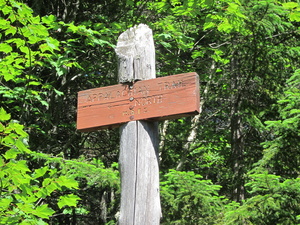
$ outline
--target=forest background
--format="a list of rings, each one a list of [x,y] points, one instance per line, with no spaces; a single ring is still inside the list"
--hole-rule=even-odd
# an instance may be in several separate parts
[[[0,224],[117,224],[120,202],[120,185],[118,168],[119,134],[118,129],[86,133],[76,131],[77,91],[117,84],[117,64],[114,49],[118,36],[127,29],[141,23],[147,24],[153,31],[156,50],[157,77],[196,71],[200,75],[201,97],[201,113],[194,117],[160,122],[160,158],[161,200],[163,215],[162,224],[300,224],[300,154],[299,137],[300,93],[299,42],[300,6],[299,1],[267,0],[182,0],[149,0],[145,1],[129,0],[26,0],[22,1],[0,0],[0,133],[1,137],[0,160]]]

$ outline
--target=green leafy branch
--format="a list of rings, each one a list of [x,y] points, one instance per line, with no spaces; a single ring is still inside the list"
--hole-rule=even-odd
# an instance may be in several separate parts
[[[55,169],[52,169],[50,166],[46,165],[38,169],[30,169],[25,159],[31,155],[32,151],[28,149],[27,142],[28,135],[24,130],[23,126],[10,120],[10,115],[6,113],[4,109],[0,107],[0,142],[1,146],[0,165],[0,194],[2,197],[0,200],[0,224],[47,224],[44,219],[48,219],[56,212],[48,206],[47,199],[52,193],[66,189],[70,190],[78,188],[78,182],[71,178],[63,175]],[[65,196],[61,196],[57,203],[60,208],[67,206],[75,206],[80,198],[74,195],[69,195]]]

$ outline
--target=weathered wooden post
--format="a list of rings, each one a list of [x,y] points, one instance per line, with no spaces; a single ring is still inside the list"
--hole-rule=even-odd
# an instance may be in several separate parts
[[[159,224],[161,213],[159,186],[158,139],[158,122],[136,121],[125,123],[120,129],[121,138],[120,143],[120,155],[119,159],[121,176],[121,203],[119,223],[122,225],[154,224],[153,225]],[[135,81],[152,79],[156,77],[155,64],[155,49],[151,30],[145,25],[140,25],[137,27],[132,28],[121,34],[118,40],[116,51],[119,63],[118,68],[119,83],[128,83],[130,89]],[[129,119],[133,120],[136,115],[133,113],[137,107],[134,102],[135,96],[131,96],[133,102],[129,106]],[[141,90],[141,95],[148,96],[147,87]]]
[[[120,155],[119,159],[121,176],[121,202],[119,224],[124,225],[154,225],[159,224],[161,213],[159,190],[158,142],[158,127],[157,120],[173,119],[198,114],[200,101],[199,90],[199,79],[196,73],[179,74],[155,79],[155,53],[152,32],[148,26],[141,24],[122,33],[118,40],[116,51],[119,60],[119,80],[120,84],[111,86],[81,91],[78,94],[77,129],[84,132],[93,131],[110,127],[120,126]]]

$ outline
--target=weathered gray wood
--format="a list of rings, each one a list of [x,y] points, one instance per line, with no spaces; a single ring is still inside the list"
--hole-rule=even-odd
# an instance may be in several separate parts
[[[119,36],[116,51],[119,60],[118,67],[118,77],[120,83],[124,83],[131,82],[137,80],[142,80],[151,79],[156,77],[155,70],[155,51],[153,39],[152,30],[147,26],[143,24],[138,25],[124,32]]]
[[[158,137],[158,127],[157,122],[133,121],[123,125],[120,129],[121,138],[120,143],[120,158],[119,158],[121,177],[121,203],[119,225],[155,225],[159,224],[161,213],[159,190]],[[124,83],[155,78],[155,52],[151,28],[142,24],[130,29],[121,34],[118,40],[116,51],[119,61],[119,82]]]

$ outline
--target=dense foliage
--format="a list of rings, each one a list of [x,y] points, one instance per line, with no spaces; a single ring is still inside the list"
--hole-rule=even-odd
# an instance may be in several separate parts
[[[201,95],[201,114],[195,117],[160,122],[160,144],[161,196],[163,215],[161,224],[300,224],[300,155],[299,139],[300,91],[300,71],[299,67],[300,49],[300,6],[298,1],[268,0],[223,0],[217,1],[203,0],[150,0],[146,1],[126,0],[109,0],[105,1],[77,0],[64,1],[60,0],[0,0],[0,175],[0,224],[117,224],[120,199],[118,164],[119,134],[118,129],[86,133],[76,132],[76,95],[79,90],[110,85],[117,83],[116,70],[117,64],[114,49],[118,35],[128,28],[144,22],[153,30],[156,50],[157,76],[195,71],[200,75]]]

